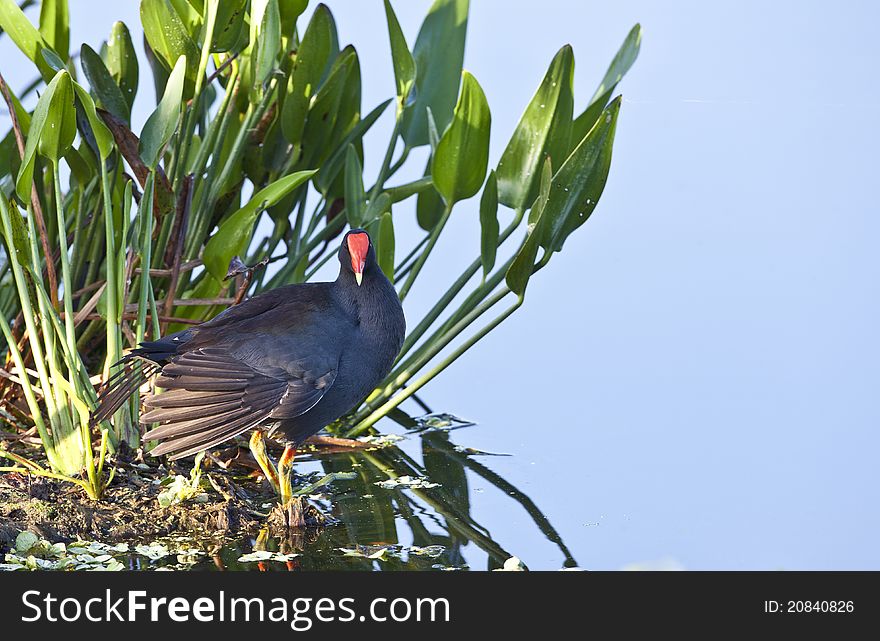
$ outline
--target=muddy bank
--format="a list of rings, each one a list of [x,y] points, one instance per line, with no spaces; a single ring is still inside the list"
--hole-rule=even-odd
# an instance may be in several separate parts
[[[289,518],[277,510],[277,498],[268,484],[244,466],[232,466],[235,470],[226,470],[209,461],[195,497],[169,505],[167,498],[160,502],[160,494],[168,492],[169,481],[179,477],[187,478],[191,470],[186,465],[169,468],[132,461],[121,461],[116,464],[116,475],[100,501],[90,501],[81,489],[72,484],[20,473],[0,473],[0,548],[11,544],[19,532],[28,530],[49,541],[98,540],[108,543],[137,540],[143,541],[183,533],[201,539],[233,536],[267,527],[275,531],[284,528]],[[301,525],[315,526],[322,524],[321,513],[304,501],[294,512]],[[306,483],[308,479],[297,478],[296,484]]]

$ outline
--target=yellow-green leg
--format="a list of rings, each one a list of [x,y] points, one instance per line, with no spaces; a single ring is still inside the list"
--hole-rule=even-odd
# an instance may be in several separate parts
[[[289,503],[293,493],[292,488],[293,464],[296,452],[296,450],[292,445],[287,445],[279,461],[278,469],[279,485],[282,507],[286,507]]]
[[[263,432],[257,428],[253,433],[250,439],[249,445],[251,452],[259,466],[265,477],[273,487],[276,493],[280,493],[279,480],[279,474],[274,465],[267,455]]]

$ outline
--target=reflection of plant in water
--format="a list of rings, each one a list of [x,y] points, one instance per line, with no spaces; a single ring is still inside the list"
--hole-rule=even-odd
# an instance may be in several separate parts
[[[467,565],[462,549],[471,542],[487,554],[489,569],[499,568],[512,556],[471,513],[470,495],[466,469],[476,474],[521,504],[547,539],[556,544],[563,553],[565,566],[576,566],[575,561],[559,534],[530,498],[499,475],[469,455],[457,450],[447,430],[427,430],[422,435],[422,464],[394,445],[387,445],[380,449],[332,455],[321,459],[326,474],[354,471],[357,478],[338,485],[333,501],[333,515],[340,523],[317,533],[291,532],[287,539],[279,542],[270,540],[264,535],[255,546],[267,550],[275,546],[283,553],[302,552],[293,567],[307,569],[334,567],[370,570],[379,561],[383,569],[413,569],[423,567],[458,567]],[[411,538],[415,550],[444,550],[438,558],[401,553],[401,539]],[[383,489],[382,482],[406,477],[413,479],[429,479],[437,487],[421,487],[408,482],[389,489]],[[401,534],[399,520],[410,529],[407,538]]]

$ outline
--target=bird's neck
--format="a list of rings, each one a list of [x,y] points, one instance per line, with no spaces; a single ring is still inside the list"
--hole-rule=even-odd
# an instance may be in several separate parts
[[[361,325],[385,329],[387,324],[396,320],[393,316],[400,307],[397,293],[393,286],[381,272],[375,269],[365,273],[362,282],[359,286],[352,273],[343,270],[336,281],[335,288],[340,302],[347,310],[358,318]]]

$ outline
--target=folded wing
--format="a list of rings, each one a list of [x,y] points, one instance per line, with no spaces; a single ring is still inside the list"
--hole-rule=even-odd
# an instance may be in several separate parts
[[[148,410],[141,418],[142,424],[159,423],[145,435],[144,440],[161,440],[161,444],[150,452],[154,455],[171,454],[171,460],[188,456],[232,438],[270,419],[291,418],[306,412],[317,404],[332,385],[336,375],[335,368],[323,367],[324,371],[303,370],[301,374],[278,368],[266,368],[261,371],[225,350],[204,347],[175,356],[163,367],[155,385],[168,391],[148,398],[145,403]]]

